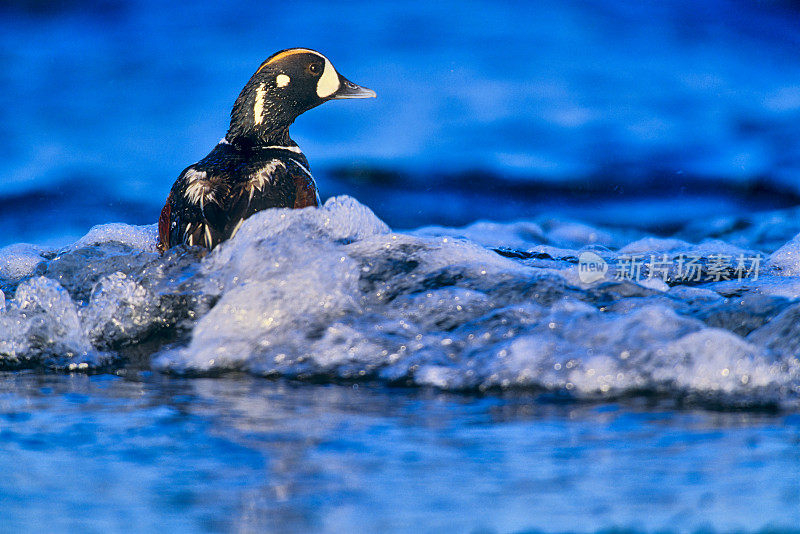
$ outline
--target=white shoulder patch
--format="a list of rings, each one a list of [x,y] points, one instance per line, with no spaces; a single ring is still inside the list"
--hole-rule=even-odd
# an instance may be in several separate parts
[[[266,187],[272,185],[275,171],[279,168],[284,169],[285,165],[283,162],[277,159],[273,159],[257,172],[252,175],[251,179],[247,182],[246,187],[249,194],[249,201],[252,201],[252,199],[256,190],[260,192]]]
[[[284,74],[279,74],[276,78],[276,84],[278,88],[282,88],[286,86],[290,83],[291,79],[288,75]]]
[[[212,202],[216,201],[212,183],[207,178],[207,173],[204,171],[198,171],[192,168],[186,172],[185,177],[187,184],[185,194],[186,198],[191,202],[195,204],[199,204],[202,210],[206,202]]]
[[[336,92],[340,86],[339,76],[331,63],[328,59],[323,56],[325,62],[325,66],[322,75],[318,81],[316,91],[318,97],[325,98]]]

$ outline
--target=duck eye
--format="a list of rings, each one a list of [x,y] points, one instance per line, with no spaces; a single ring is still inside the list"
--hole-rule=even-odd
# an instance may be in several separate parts
[[[317,75],[321,72],[321,68],[320,64],[316,63],[314,63],[309,66],[309,71],[313,74]]]

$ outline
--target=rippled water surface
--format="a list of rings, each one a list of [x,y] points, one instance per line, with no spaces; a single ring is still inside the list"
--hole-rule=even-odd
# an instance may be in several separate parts
[[[800,494],[797,487],[800,420],[793,415],[699,412],[644,402],[595,405],[565,404],[533,395],[476,396],[438,393],[430,390],[388,388],[378,385],[312,385],[237,376],[216,379],[143,376],[48,376],[4,373],[0,405],[3,451],[0,461],[0,492],[3,496],[3,529],[9,531],[73,530],[106,532],[116,530],[242,531],[514,531],[529,530],[586,532],[615,526],[644,531],[715,529],[740,532],[770,526],[777,530],[792,531],[800,520]]]

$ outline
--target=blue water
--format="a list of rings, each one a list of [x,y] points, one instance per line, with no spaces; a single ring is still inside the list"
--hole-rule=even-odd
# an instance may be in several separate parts
[[[722,285],[663,296],[640,287],[609,291],[618,304],[610,319],[582,316],[587,311],[571,301],[551,313],[570,335],[583,328],[606,350],[685,340],[659,330],[678,313],[691,337],[701,322],[710,341],[735,345],[707,367],[687,348],[686,368],[669,370],[669,359],[615,362],[616,389],[596,396],[586,375],[575,393],[526,375],[528,362],[501,361],[506,350],[520,358],[535,348],[544,303],[501,265],[469,247],[443,252],[418,236],[463,236],[487,247],[514,248],[552,255],[513,268],[564,268],[581,247],[599,244],[614,252],[642,237],[677,237],[695,243],[714,238],[747,251],[774,253],[800,231],[794,206],[800,202],[800,63],[800,12],[794,2],[684,1],[457,2],[225,3],[77,0],[57,3],[14,1],[0,6],[0,246],[25,242],[45,248],[0,251],[0,350],[18,350],[22,361],[3,359],[0,377],[0,532],[80,531],[275,532],[597,532],[711,532],[800,531],[800,386],[791,313],[800,297],[790,245],[766,280],[741,291]],[[168,273],[131,228],[120,230],[136,247],[66,247],[100,223],[151,224],[180,169],[205,155],[226,130],[231,102],[258,64],[273,51],[292,46],[316,47],[351,80],[376,90],[378,100],[329,103],[299,118],[291,132],[308,156],[324,197],[351,194],[396,230],[488,220],[498,226],[418,230],[405,246],[356,244],[345,253],[379,270],[369,282],[397,293],[397,301],[353,304],[338,240],[295,244],[274,233],[262,248],[243,240],[239,275],[267,278],[266,246],[320,293],[286,293],[274,338],[291,349],[305,344],[319,351],[306,360],[267,360],[250,344],[224,362],[204,362],[203,339],[213,348],[260,330],[236,331],[235,318],[221,316],[222,333],[204,316],[209,299],[222,298],[225,274],[190,255],[173,257],[176,273]],[[171,334],[136,345],[136,328],[164,321],[171,302],[182,320]],[[351,310],[352,323],[302,309],[298,301],[329,298],[334,309]],[[370,359],[393,339],[405,350],[422,337],[414,361]],[[467,282],[443,290],[433,282],[449,260]],[[419,287],[405,281],[404,253],[428,269]],[[742,362],[757,362],[732,386],[719,375]],[[491,264],[498,288],[484,288],[475,261]],[[369,237],[376,223],[366,216],[352,225]],[[741,306],[755,333],[737,331]],[[597,307],[608,297],[589,292],[577,296]],[[333,326],[324,336],[312,328],[314,319]],[[87,367],[62,365],[75,351]],[[119,315],[105,323],[104,297]],[[442,290],[433,304],[417,297]],[[497,337],[480,347],[478,332]],[[301,261],[317,250],[319,263]],[[745,387],[754,376],[767,385]]]
[[[93,1],[73,1],[48,9],[15,1],[0,11],[0,122],[3,138],[1,227],[0,244],[28,241],[66,243],[84,234],[90,225],[113,221],[143,224],[154,220],[173,180],[186,165],[203,157],[226,131],[231,104],[257,65],[274,50],[299,45],[322,49],[345,75],[378,91],[378,100],[331,103],[299,118],[292,132],[308,156],[324,196],[353,193],[392,225],[409,228],[429,223],[464,224],[476,219],[510,220],[542,213],[575,215],[571,194],[546,203],[535,187],[518,194],[503,194],[507,182],[589,191],[591,202],[604,200],[610,208],[599,214],[580,208],[581,219],[627,224],[625,202],[643,193],[653,208],[671,214],[670,228],[704,214],[690,193],[712,193],[714,214],[780,207],[797,201],[798,137],[794,125],[800,116],[800,68],[795,60],[800,31],[796,10],[781,2],[690,1],[648,2],[502,2],[432,3],[411,8],[403,2],[293,3],[289,6],[243,1],[223,4]],[[636,212],[650,227],[660,224],[645,205]],[[467,200],[444,211],[440,195]],[[413,193],[395,204],[386,195]],[[405,172],[391,185],[380,177]],[[439,173],[451,177],[442,193]],[[459,174],[469,171],[482,181]]]
[[[350,386],[300,384],[244,377],[178,379],[152,375],[135,378],[6,374],[0,404],[3,447],[0,477],[4,531],[237,531],[362,531],[489,532],[540,531],[588,532],[615,527],[645,531],[747,531],[767,527],[790,532],[800,523],[800,493],[797,486],[800,421],[796,416],[688,411],[640,402],[597,406],[552,403],[532,395],[474,397],[363,384]]]

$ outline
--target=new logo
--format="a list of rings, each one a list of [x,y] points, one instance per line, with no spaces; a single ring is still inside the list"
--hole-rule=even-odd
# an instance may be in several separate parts
[[[604,279],[608,270],[608,263],[596,253],[589,251],[584,251],[579,256],[578,270],[579,278],[583,283],[592,283]]]

